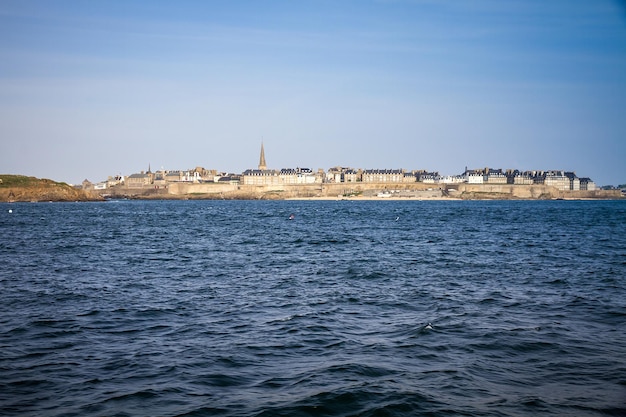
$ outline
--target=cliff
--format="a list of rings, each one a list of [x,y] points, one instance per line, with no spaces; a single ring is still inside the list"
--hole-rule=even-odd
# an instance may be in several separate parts
[[[46,179],[41,179],[18,175],[12,175],[0,174],[0,202],[17,202],[62,201],[99,201],[103,199],[100,196],[83,190],[77,189],[65,183],[61,183]]]

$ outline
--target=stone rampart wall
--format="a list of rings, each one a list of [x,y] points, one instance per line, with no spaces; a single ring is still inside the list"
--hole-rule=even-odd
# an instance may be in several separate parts
[[[559,190],[552,186],[542,185],[479,184],[459,184],[453,188],[458,189],[461,198],[487,198],[496,199],[500,198],[521,199],[555,199],[559,198],[568,199],[610,199],[621,198],[621,192],[617,190],[572,191],[565,191]]]
[[[374,192],[401,190],[424,190],[441,189],[439,185],[419,183],[368,183],[356,182],[354,183],[326,183],[291,185],[266,185],[262,186],[246,185],[241,185],[238,190],[241,192],[261,195],[274,193],[282,195],[286,198],[309,197],[334,197],[346,195],[359,195],[369,191]]]
[[[459,184],[455,187],[460,193],[461,198],[474,198],[489,197],[494,198],[531,199],[543,199],[558,198],[554,194],[557,190],[553,187],[542,185],[522,185],[500,184]]]
[[[191,194],[214,194],[227,193],[237,191],[238,187],[237,184],[203,183],[171,183],[167,185],[168,194],[180,196]]]
[[[342,196],[356,196],[371,197],[381,193],[390,193],[397,197],[430,198],[437,196],[467,199],[584,199],[588,198],[605,199],[616,199],[623,198],[619,190],[575,191],[560,191],[553,187],[544,185],[479,184],[449,184],[401,183],[355,183],[298,184],[294,185],[283,184],[277,185],[244,185],[216,183],[171,183],[164,187],[151,186],[138,189],[118,187],[100,193],[116,197],[143,198],[164,198],[255,199],[316,198],[336,198]],[[413,197],[409,195],[413,191]]]

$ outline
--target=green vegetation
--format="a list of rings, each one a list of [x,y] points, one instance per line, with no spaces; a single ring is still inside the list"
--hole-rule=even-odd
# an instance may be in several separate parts
[[[49,180],[43,180],[33,177],[29,177],[20,175],[16,175],[0,174],[0,187],[22,187],[37,186],[43,183],[51,184],[55,182]]]
[[[0,201],[98,201],[102,198],[98,195],[92,195],[82,190],[79,190],[63,182],[58,182],[48,179],[42,179],[20,175],[0,174]]]
[[[0,174],[0,187],[27,187],[50,186],[55,186],[70,187],[69,185],[63,182],[58,182],[48,179],[43,179],[32,177],[20,175],[4,174]]]

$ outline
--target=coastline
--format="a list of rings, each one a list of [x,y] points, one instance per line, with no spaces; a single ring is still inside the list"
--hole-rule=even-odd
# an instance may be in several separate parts
[[[1,174],[0,177],[0,202],[14,203],[15,202],[75,202],[104,201],[103,197],[97,193],[73,187],[65,183],[57,182],[52,180],[16,175]]]
[[[304,201],[310,200],[324,201],[462,201],[462,198],[450,197],[381,197],[371,196],[343,197],[334,197],[326,196],[324,197],[297,197],[287,198],[284,200],[299,201],[297,200]]]
[[[301,185],[252,186],[235,183],[224,184],[208,183],[173,183],[163,186],[131,187],[120,185],[101,190],[88,191],[46,179],[12,175],[2,175],[0,185],[0,202],[97,201],[122,199],[139,200],[250,200],[379,201],[450,201],[475,200],[622,200],[626,198],[619,190],[560,190],[550,186],[540,185],[474,184],[437,185],[420,183],[320,183]]]
[[[277,200],[380,201],[389,200],[406,201],[507,200],[544,200],[569,199],[573,200],[588,199],[624,199],[620,190],[571,190],[566,191],[543,185],[472,184],[438,185],[419,183],[321,183],[302,185],[288,184],[269,186],[259,186],[243,185],[235,183],[227,184],[199,183],[175,183],[162,187],[134,187],[116,186],[99,192],[104,198],[155,199],[178,199],[189,200],[193,199],[228,200]]]

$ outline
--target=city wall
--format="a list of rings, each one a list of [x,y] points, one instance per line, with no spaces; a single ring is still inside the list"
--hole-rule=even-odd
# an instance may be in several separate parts
[[[601,190],[591,191],[561,191],[551,186],[539,185],[481,184],[458,184],[454,185],[417,183],[334,183],[291,185],[293,184],[258,186],[254,185],[216,184],[175,184],[169,187],[169,194],[181,196],[205,194],[227,198],[268,199],[303,198],[313,198],[376,197],[378,193],[387,193],[392,192],[392,196],[410,196],[414,198],[432,198],[443,197],[469,199],[552,199],[621,198],[620,190],[610,191]]]
[[[449,187],[452,189],[456,189],[458,197],[466,199],[481,198],[491,198],[495,199],[499,198],[508,199],[544,199],[559,198],[555,193],[557,190],[553,187],[542,185],[522,185],[500,184],[466,184],[464,183]]]
[[[603,199],[609,199],[622,198],[620,190],[567,191],[559,190],[551,186],[541,185],[522,185],[500,184],[459,184],[449,186],[448,189],[456,189],[456,196],[465,199]]]
[[[153,199],[163,198],[182,199],[264,199],[274,200],[294,198],[376,198],[392,197],[397,198],[429,199],[438,198],[475,199],[610,199],[623,198],[619,190],[575,191],[561,191],[551,186],[539,185],[477,184],[380,183],[333,183],[265,185],[241,185],[234,183],[171,183],[164,187],[146,186],[142,188],[117,187],[106,193],[113,198],[124,197],[128,198]]]
[[[193,183],[172,183],[167,186],[168,194],[178,196],[193,194],[221,194],[234,192],[238,190],[238,184],[203,183],[195,184]]]

